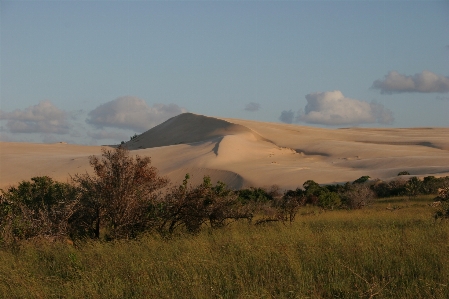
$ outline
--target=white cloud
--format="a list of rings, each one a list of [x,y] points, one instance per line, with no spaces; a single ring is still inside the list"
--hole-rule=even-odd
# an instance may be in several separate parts
[[[247,111],[253,112],[258,111],[261,107],[262,106],[258,103],[251,102],[246,105],[244,110]]]
[[[429,71],[423,71],[420,73],[410,76],[400,74],[396,71],[391,71],[385,76],[384,80],[377,80],[373,82],[372,88],[380,90],[382,94],[388,94],[406,92],[414,92],[429,93],[434,92],[441,93],[445,93],[449,92],[449,77],[435,74]]]
[[[7,120],[6,127],[10,133],[44,133],[65,134],[69,133],[70,126],[67,120],[69,115],[65,111],[61,110],[55,106],[49,101],[45,100],[36,105],[28,107],[22,110],[18,109],[11,112],[5,112],[0,110],[0,120]]]
[[[298,113],[295,120],[308,123],[331,125],[353,125],[367,123],[372,123],[391,124],[394,119],[391,111],[385,108],[381,104],[364,102],[356,99],[346,98],[341,91],[335,90],[336,91],[324,92],[317,92],[306,95],[307,103],[304,112]]]
[[[155,104],[151,107],[147,105],[145,101],[136,97],[124,96],[101,105],[89,112],[86,122],[99,128],[110,127],[133,130],[139,132],[145,131],[172,117],[188,111],[186,109],[182,108],[175,104]]]

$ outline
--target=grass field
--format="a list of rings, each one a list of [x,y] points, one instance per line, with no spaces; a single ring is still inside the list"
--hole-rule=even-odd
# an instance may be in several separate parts
[[[431,197],[420,197],[411,201],[400,198],[385,199],[361,210],[340,210],[323,212],[314,207],[306,207],[301,210],[293,224],[271,223],[260,227],[240,221],[218,230],[206,228],[195,236],[180,234],[169,240],[162,239],[156,235],[149,235],[135,241],[100,242],[88,241],[72,245],[64,243],[50,243],[43,241],[24,242],[17,248],[0,250],[0,298],[7,298],[449,298],[449,222],[432,219]]]

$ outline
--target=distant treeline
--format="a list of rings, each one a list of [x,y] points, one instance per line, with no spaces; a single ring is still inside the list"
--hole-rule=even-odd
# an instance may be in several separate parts
[[[83,239],[87,238],[109,240],[134,238],[144,233],[158,233],[168,238],[178,231],[198,233],[204,224],[214,228],[221,228],[233,221],[244,219],[257,225],[278,220],[285,223],[293,222],[300,207],[307,205],[315,205],[327,210],[340,209],[359,209],[371,203],[375,198],[405,195],[411,198],[421,194],[439,194],[437,198],[442,201],[448,201],[449,177],[439,178],[429,176],[422,179],[413,176],[407,180],[400,177],[393,181],[370,180],[369,176],[364,176],[351,183],[321,186],[312,180],[306,181],[301,188],[281,192],[279,187],[274,186],[269,189],[255,188],[232,190],[223,183],[212,184],[210,177],[205,176],[202,183],[196,186],[190,185],[188,173],[180,186],[170,186],[167,179],[159,176],[148,157],[132,157],[126,149],[120,147],[113,150],[103,149],[101,158],[90,156],[90,163],[94,170],[94,174],[76,174],[69,183],[57,182],[47,176],[35,177],[28,181],[22,181],[16,186],[1,191],[0,200],[0,245],[11,245],[21,240],[33,238],[66,239]],[[438,212],[438,217],[448,217],[449,210],[446,206]]]

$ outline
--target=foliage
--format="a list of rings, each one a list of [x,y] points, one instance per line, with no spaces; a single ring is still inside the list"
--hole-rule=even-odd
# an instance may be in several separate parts
[[[413,198],[422,193],[421,191],[422,189],[422,181],[416,177],[411,177],[407,182],[405,186],[405,190],[408,197],[409,195],[409,199]]]
[[[423,194],[437,194],[439,188],[443,187],[445,179],[446,178],[437,178],[434,176],[428,176],[423,178],[422,186],[421,190]],[[448,182],[449,184],[449,179]]]
[[[333,210],[334,208],[338,208],[341,204],[341,199],[338,193],[331,191],[324,187],[322,187],[317,183],[312,180],[307,180],[303,185],[305,191],[305,195],[306,199],[305,203],[316,204],[324,209],[328,209]]]
[[[256,224],[271,222],[293,223],[302,206],[318,206],[326,210],[334,210],[340,208],[360,209],[372,203],[375,197],[397,196],[406,195],[411,199],[423,194],[433,194],[439,190],[438,200],[444,202],[435,214],[436,218],[449,218],[449,206],[447,198],[449,183],[449,177],[437,178],[430,176],[423,179],[412,177],[407,180],[401,178],[387,182],[379,180],[369,181],[370,176],[363,176],[351,183],[322,186],[312,180],[305,181],[302,189],[288,190],[282,194],[280,188],[275,185],[268,189],[262,188],[252,188],[234,191],[221,182],[213,185],[209,176],[205,176],[199,186],[190,186],[188,174],[180,186],[168,187],[168,180],[158,175],[156,168],[152,167],[150,158],[130,155],[129,151],[121,147],[111,150],[103,148],[101,157],[90,156],[90,163],[93,168],[93,174],[76,174],[70,183],[54,182],[50,177],[36,177],[3,191],[0,197],[0,242],[7,244],[30,238],[45,238],[60,239],[68,236],[72,239],[85,237],[108,240],[136,238],[144,233],[157,231],[164,236],[169,236],[178,231],[199,234],[205,227],[218,228],[223,227],[239,219],[251,220],[256,216]]]
[[[260,203],[267,202],[273,200],[273,198],[269,193],[269,192],[262,188],[258,187],[259,188],[252,187],[248,189],[242,189],[237,191],[238,195],[238,199],[243,203],[256,202]]]
[[[375,197],[375,193],[370,188],[369,184],[356,183],[349,186],[342,194],[342,201],[348,208],[353,209],[360,209],[372,203]]]
[[[253,212],[249,205],[243,205],[238,199],[238,195],[228,189],[224,183],[218,182],[214,187],[211,183],[210,177],[206,176],[203,179],[203,183],[194,187],[188,184],[189,176],[187,173],[181,186],[174,187],[167,193],[165,197],[155,203],[150,217],[155,221],[155,226],[162,235],[170,235],[174,233],[176,229],[184,228],[190,233],[198,233],[204,223],[208,223],[213,228],[223,227],[227,220],[246,219],[250,220],[253,216]]]
[[[359,178],[352,183],[354,184],[362,184],[366,182],[370,179],[370,176],[363,176]]]
[[[411,174],[407,171],[402,171],[398,173],[397,176],[408,175],[409,175]]]
[[[19,240],[37,237],[58,238],[66,236],[69,230],[68,221],[73,214],[78,204],[77,191],[73,186],[67,183],[61,183],[53,181],[50,177],[43,176],[41,177],[34,177],[29,181],[21,181],[17,187],[9,187],[7,191],[1,190],[2,194],[0,197],[0,240],[6,243],[11,243]]]
[[[441,188],[438,191],[438,196],[434,199],[436,200],[440,203],[437,210],[435,211],[434,216],[435,219],[442,218],[449,218],[449,186]]]
[[[363,210],[339,210],[322,214],[318,208],[310,206],[301,208],[298,217],[302,219],[289,225],[276,222],[263,226],[255,226],[241,220],[226,226],[226,230],[217,230],[207,227],[195,235],[179,234],[175,238],[165,239],[156,234],[148,234],[134,240],[119,240],[112,242],[82,241],[71,244],[56,242],[23,241],[20,247],[13,250],[0,249],[0,298],[283,298],[368,298],[377,293],[374,298],[448,298],[449,256],[447,252],[449,225],[428,220],[433,209],[426,204],[430,197],[416,197],[407,208],[401,198],[380,199]],[[384,209],[391,203],[399,205],[400,209],[392,211]]]
[[[389,181],[376,180],[372,183],[371,188],[376,194],[377,196],[382,198],[396,196],[400,196],[404,194],[405,190],[406,180],[402,179],[393,180]]]
[[[332,210],[341,206],[341,200],[340,196],[336,193],[334,192],[324,191],[320,193],[319,198],[318,205],[323,208],[325,209]]]
[[[148,214],[153,202],[159,196],[157,192],[167,185],[168,180],[159,176],[155,167],[150,166],[150,158],[138,156],[134,157],[130,156],[129,151],[122,147],[111,150],[103,148],[101,160],[95,156],[90,156],[90,163],[94,170],[94,175],[87,174],[78,174],[73,177],[73,181],[81,193],[80,201],[81,207],[73,219],[73,226],[78,228],[77,234],[100,238],[100,232],[104,231],[106,238],[133,238],[140,232],[144,231],[150,224]]]

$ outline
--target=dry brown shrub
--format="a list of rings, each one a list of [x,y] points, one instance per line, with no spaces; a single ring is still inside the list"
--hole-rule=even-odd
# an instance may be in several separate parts
[[[87,174],[75,175],[72,180],[81,191],[81,208],[72,220],[72,226],[80,229],[76,233],[90,235],[95,238],[99,238],[101,230],[107,238],[133,238],[140,232],[146,230],[151,223],[148,214],[152,204],[160,194],[160,190],[168,184],[168,179],[159,176],[156,168],[150,165],[151,161],[149,157],[131,156],[128,150],[122,147],[111,150],[103,147],[101,159],[95,156],[90,156],[90,163],[94,170],[94,175]]]

